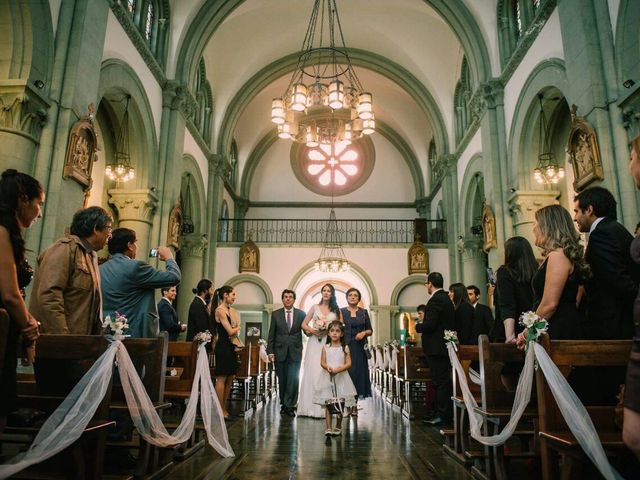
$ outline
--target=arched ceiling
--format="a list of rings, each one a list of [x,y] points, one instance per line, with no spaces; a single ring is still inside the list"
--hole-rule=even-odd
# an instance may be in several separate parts
[[[466,48],[475,82],[491,77],[490,52],[494,57],[495,41],[486,31],[495,32],[495,0],[488,0],[479,13],[475,0],[338,0],[338,8],[347,47],[382,60],[360,62],[356,70],[365,88],[373,93],[376,117],[403,139],[421,165],[425,166],[429,140],[434,136],[440,139],[439,152],[454,149],[453,94]],[[228,141],[219,137],[231,134],[238,143],[241,175],[244,161],[273,127],[269,117],[271,98],[283,95],[290,76],[287,69],[269,68],[295,55],[301,47],[312,6],[312,0],[201,0],[189,2],[174,2],[172,6],[173,44],[169,64],[178,79],[188,76],[197,59],[191,58],[202,52],[214,97],[214,150],[228,148]],[[256,91],[246,92],[248,81],[260,73],[265,76],[251,85]],[[381,67],[386,63],[393,64],[395,78]],[[408,86],[419,84],[424,93],[418,94]],[[428,97],[429,108],[424,107]]]

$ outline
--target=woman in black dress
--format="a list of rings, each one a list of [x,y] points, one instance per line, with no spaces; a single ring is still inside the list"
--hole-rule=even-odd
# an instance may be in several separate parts
[[[0,373],[0,435],[6,423],[6,416],[17,408],[16,401],[16,385],[17,349],[18,337],[22,335],[22,354],[28,362],[33,362],[35,352],[34,345],[39,334],[37,321],[30,315],[24,301],[24,289],[32,279],[33,271],[26,261],[23,231],[33,225],[37,218],[41,217],[41,209],[44,202],[44,192],[40,183],[30,176],[12,169],[3,172],[0,181],[0,308],[4,317],[8,316],[9,321],[3,365]]]
[[[535,313],[549,322],[548,333],[552,340],[579,339],[583,313],[579,306],[581,298],[580,287],[589,274],[589,268],[584,259],[584,250],[579,241],[579,236],[569,212],[560,205],[550,205],[536,211],[533,230],[536,244],[542,251],[544,260],[532,280],[536,309]]]
[[[365,350],[365,346],[367,343],[367,337],[371,336],[373,332],[369,316],[368,311],[358,306],[361,300],[361,294],[359,290],[355,288],[350,288],[346,293],[346,297],[348,306],[341,309],[342,316],[345,326],[345,344],[348,345],[351,355],[351,366],[348,371],[357,392],[357,399],[369,398],[372,395],[368,364],[368,359]],[[357,416],[357,405],[351,412],[351,416]]]
[[[195,296],[190,306],[188,314],[187,330],[186,341],[192,341],[195,335],[199,333],[207,330],[215,335],[215,328],[212,322],[212,316],[209,310],[209,305],[213,295],[213,285],[211,281],[207,279],[201,279],[198,283],[195,289],[192,290]]]
[[[496,310],[496,327],[492,335],[494,341],[505,341],[505,343],[515,343],[516,338],[523,328],[519,323],[519,318],[522,313],[533,309],[533,291],[531,282],[539,267],[530,244],[524,237],[516,236],[505,241],[505,253],[504,264],[496,271],[496,286],[494,294],[494,299]]]
[[[454,328],[457,333],[458,339],[461,345],[474,345],[478,343],[477,335],[474,335],[474,309],[469,300],[467,290],[464,284],[460,283],[455,283],[450,285],[449,290],[449,296],[454,305],[455,310],[454,319]]]
[[[240,326],[232,327],[232,305],[236,299],[236,293],[231,286],[222,286],[215,291],[213,297],[213,305],[217,340],[214,349],[216,382],[215,385],[216,392],[225,418],[229,418],[229,413],[227,410],[227,402],[229,398],[234,378],[239,366],[238,357],[233,344],[231,342],[230,337],[237,336],[240,330]]]

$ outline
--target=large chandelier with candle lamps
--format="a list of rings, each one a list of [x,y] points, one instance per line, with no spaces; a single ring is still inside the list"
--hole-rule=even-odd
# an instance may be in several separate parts
[[[125,97],[126,103],[120,131],[116,140],[116,151],[113,160],[106,163],[105,173],[108,178],[118,184],[127,182],[135,177],[135,170],[130,161],[129,132],[129,108],[130,94]]]
[[[348,144],[364,135],[369,135],[375,132],[375,118],[373,110],[372,94],[364,89],[354,70],[346,47],[335,0],[314,0],[314,4],[296,68],[293,73],[285,94],[272,100],[271,121],[277,125],[279,137],[305,144],[309,147],[316,147],[321,144],[328,145],[343,142]]]
[[[558,165],[555,155],[551,150],[549,138],[548,122],[546,116],[543,105],[544,98],[542,92],[538,96],[540,107],[539,124],[538,159],[536,167],[534,170],[534,178],[537,183],[541,184],[554,185],[559,183],[559,181],[565,177],[565,172],[563,167]],[[548,100],[556,100],[559,98],[555,97]]]

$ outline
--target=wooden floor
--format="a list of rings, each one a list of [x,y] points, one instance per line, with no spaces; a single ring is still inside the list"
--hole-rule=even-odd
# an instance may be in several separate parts
[[[222,459],[208,446],[175,468],[167,477],[174,479],[248,480],[293,479],[322,479],[326,478],[367,480],[374,479],[394,480],[417,479],[471,479],[466,469],[443,454],[440,436],[435,428],[425,426],[419,421],[410,422],[375,393],[373,398],[361,402],[362,409],[358,417],[345,419],[342,436],[332,440],[330,446],[325,445],[324,420],[304,418],[292,418],[280,415],[277,400],[273,399],[246,418],[238,417],[228,424],[229,439],[236,454],[236,458]]]

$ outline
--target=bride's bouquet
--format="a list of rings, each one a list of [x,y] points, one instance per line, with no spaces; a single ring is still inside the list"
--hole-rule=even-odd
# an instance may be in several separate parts
[[[325,334],[327,330],[329,322],[328,320],[319,318],[316,318],[310,322],[312,328],[313,328],[319,332],[320,336],[317,337],[319,342],[322,341],[321,336]]]

